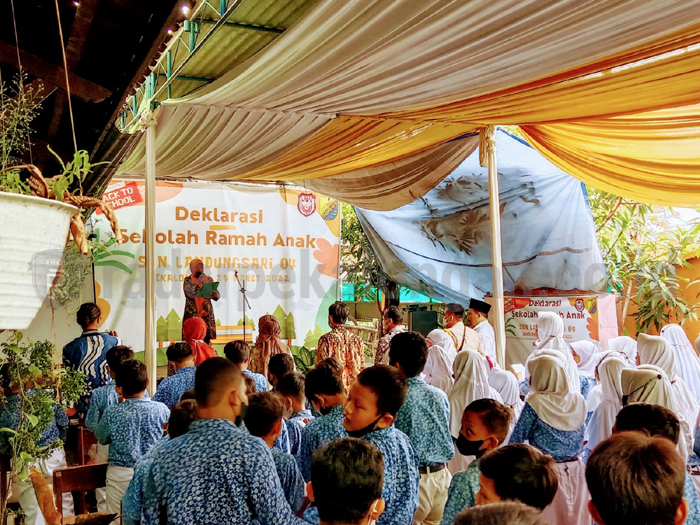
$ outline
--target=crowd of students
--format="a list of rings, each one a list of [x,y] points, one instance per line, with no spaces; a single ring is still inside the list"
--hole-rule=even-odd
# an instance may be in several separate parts
[[[700,501],[696,487],[700,460],[693,450],[700,403],[675,363],[682,351],[685,376],[700,370],[700,360],[674,329],[673,340],[652,336],[613,339],[605,353],[588,341],[570,344],[563,339],[563,323],[559,315],[543,314],[538,320],[538,344],[525,365],[526,373],[519,383],[514,374],[499,368],[465,329],[459,339],[441,329],[431,332],[427,340],[416,332],[394,329],[376,365],[361,369],[348,385],[348,364],[334,357],[322,358],[304,377],[288,353],[270,353],[265,375],[249,371],[252,350],[242,340],[226,344],[223,357],[213,357],[196,366],[191,345],[177,342],[166,349],[174,374],[162,380],[151,399],[146,370],[127,346],[113,346],[105,353],[104,370],[111,381],[93,390],[85,421],[100,443],[98,455],[109,463],[106,490],[97,494],[100,511],[122,513],[126,525],[213,523],[284,525],[311,523],[323,525],[499,524],[536,525],[700,524]],[[0,411],[0,426],[12,426],[10,396]],[[28,495],[21,501],[33,523],[43,523]],[[57,413],[56,430],[63,423]]]

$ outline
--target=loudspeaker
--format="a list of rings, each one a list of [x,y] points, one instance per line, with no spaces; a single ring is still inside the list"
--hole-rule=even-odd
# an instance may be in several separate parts
[[[439,328],[438,321],[438,311],[418,310],[418,311],[409,311],[409,330],[418,332],[427,337],[428,334],[434,329]]]

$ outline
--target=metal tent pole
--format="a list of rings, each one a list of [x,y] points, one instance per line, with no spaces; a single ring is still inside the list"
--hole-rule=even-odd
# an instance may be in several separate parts
[[[489,205],[491,224],[492,258],[493,292],[494,306],[493,304],[495,338],[497,361],[501,367],[505,368],[506,335],[505,330],[503,267],[501,241],[500,208],[499,187],[496,156],[496,126],[488,125],[480,130],[480,165],[488,167],[489,181]]]
[[[145,273],[146,292],[145,303],[145,325],[144,358],[148,373],[151,394],[155,394],[157,377],[156,338],[156,307],[155,284],[155,244],[156,210],[155,206],[156,176],[156,119],[150,114],[146,121],[146,165],[145,188],[146,197],[145,208]]]

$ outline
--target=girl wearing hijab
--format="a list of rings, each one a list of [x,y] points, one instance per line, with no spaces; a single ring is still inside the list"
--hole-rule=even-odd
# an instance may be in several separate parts
[[[182,339],[186,340],[184,332],[184,324],[190,317],[198,317],[202,318],[207,326],[207,332],[203,339],[208,345],[211,340],[216,338],[216,321],[212,304],[211,299],[198,296],[203,284],[214,282],[211,277],[203,273],[204,268],[203,263],[200,259],[193,259],[190,264],[191,275],[186,277],[183,284],[183,289],[186,297],[185,310],[183,316],[183,335]],[[220,296],[218,291],[212,292],[212,298],[217,302]]]
[[[501,402],[501,396],[489,385],[488,376],[488,366],[485,358],[475,350],[465,349],[458,353],[453,365],[455,381],[452,389],[448,397],[450,408],[450,433],[456,441],[460,434],[462,416],[465,408],[472,402],[479,399],[494,399]],[[467,458],[458,453],[447,463],[450,470],[453,474],[466,469],[471,461],[471,457]]]
[[[425,376],[426,383],[439,388],[449,395],[454,383],[453,366],[457,354],[453,339],[448,332],[442,329],[435,329],[428,334],[427,343],[429,347],[429,351],[425,367],[423,372]]]
[[[268,314],[260,318],[258,322],[258,328],[259,334],[254,347],[251,352],[251,361],[249,367],[249,371],[261,374],[268,379],[268,367],[270,359],[273,355],[284,353],[292,355],[287,344],[280,339],[281,329],[278,320],[272,315]]]
[[[679,413],[674,402],[671,383],[663,370],[657,366],[649,365],[641,365],[635,369],[626,369],[621,372],[621,379],[623,398],[623,406],[637,402],[660,405],[674,412],[680,421],[680,434],[678,446],[678,451],[684,462],[688,462],[688,458],[692,451],[692,436],[688,423]]]
[[[627,368],[626,362],[619,358],[612,356],[603,359],[597,367],[597,372],[600,378],[601,389],[602,393],[600,402],[594,412],[587,426],[585,437],[586,443],[584,454],[584,458],[588,457],[598,444],[612,435],[612,430],[617,414],[622,408],[622,390],[621,375],[623,370]]]
[[[208,344],[204,342],[207,332],[208,327],[202,318],[196,317],[191,317],[184,322],[183,329],[184,340],[189,344],[192,350],[196,365],[199,365],[206,360],[217,355],[216,351]]]
[[[506,444],[510,435],[515,427],[525,403],[521,400],[517,379],[513,373],[495,367],[490,370],[488,377],[489,383],[492,388],[498,392],[502,399],[504,404],[512,409],[513,413],[511,420],[509,434],[505,441]]]
[[[629,366],[634,367],[637,363],[637,343],[633,338],[626,336],[619,336],[609,340],[608,343],[609,352],[619,352],[624,354]]]
[[[695,433],[700,405],[685,381],[677,375],[677,367],[674,353],[669,342],[662,337],[638,334],[638,360],[640,364],[656,366],[663,370],[670,383],[677,415],[685,420],[690,427],[691,433]]]
[[[595,356],[598,352],[598,347],[593,343],[589,341],[579,341],[571,344],[574,360],[578,364],[578,369],[580,385],[580,392],[586,400],[591,390],[596,386],[595,370],[597,361]]]
[[[587,509],[587,503],[589,499],[585,478],[585,467],[579,456],[583,449],[586,413],[585,402],[582,395],[576,390],[572,391],[568,382],[566,371],[560,359],[551,355],[542,355],[529,360],[527,364],[530,375],[530,392],[519,420],[510,438],[510,443],[528,443],[553,457],[556,462],[559,488],[552,504],[543,511],[543,521],[552,525],[590,525],[590,516]]]
[[[563,339],[564,329],[563,321],[559,315],[553,312],[539,312],[538,317],[537,331],[538,335],[537,348],[528,358],[528,361],[543,354],[543,350],[550,350],[558,352],[561,354],[567,379],[567,384],[573,393],[580,393],[580,384],[578,368],[572,354],[570,345]],[[526,361],[526,375],[529,374],[529,368]]]
[[[677,324],[671,324],[664,327],[661,331],[661,336],[669,342],[678,366],[678,374],[685,382],[698,401],[700,401],[700,360],[694,348],[682,327]]]

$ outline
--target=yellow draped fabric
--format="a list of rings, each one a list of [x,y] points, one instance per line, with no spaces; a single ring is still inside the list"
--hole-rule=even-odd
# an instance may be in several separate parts
[[[528,140],[539,152],[564,171],[600,189],[640,201],[673,206],[697,207],[700,203],[700,104],[690,106],[617,117],[577,122],[565,122],[521,127]]]

